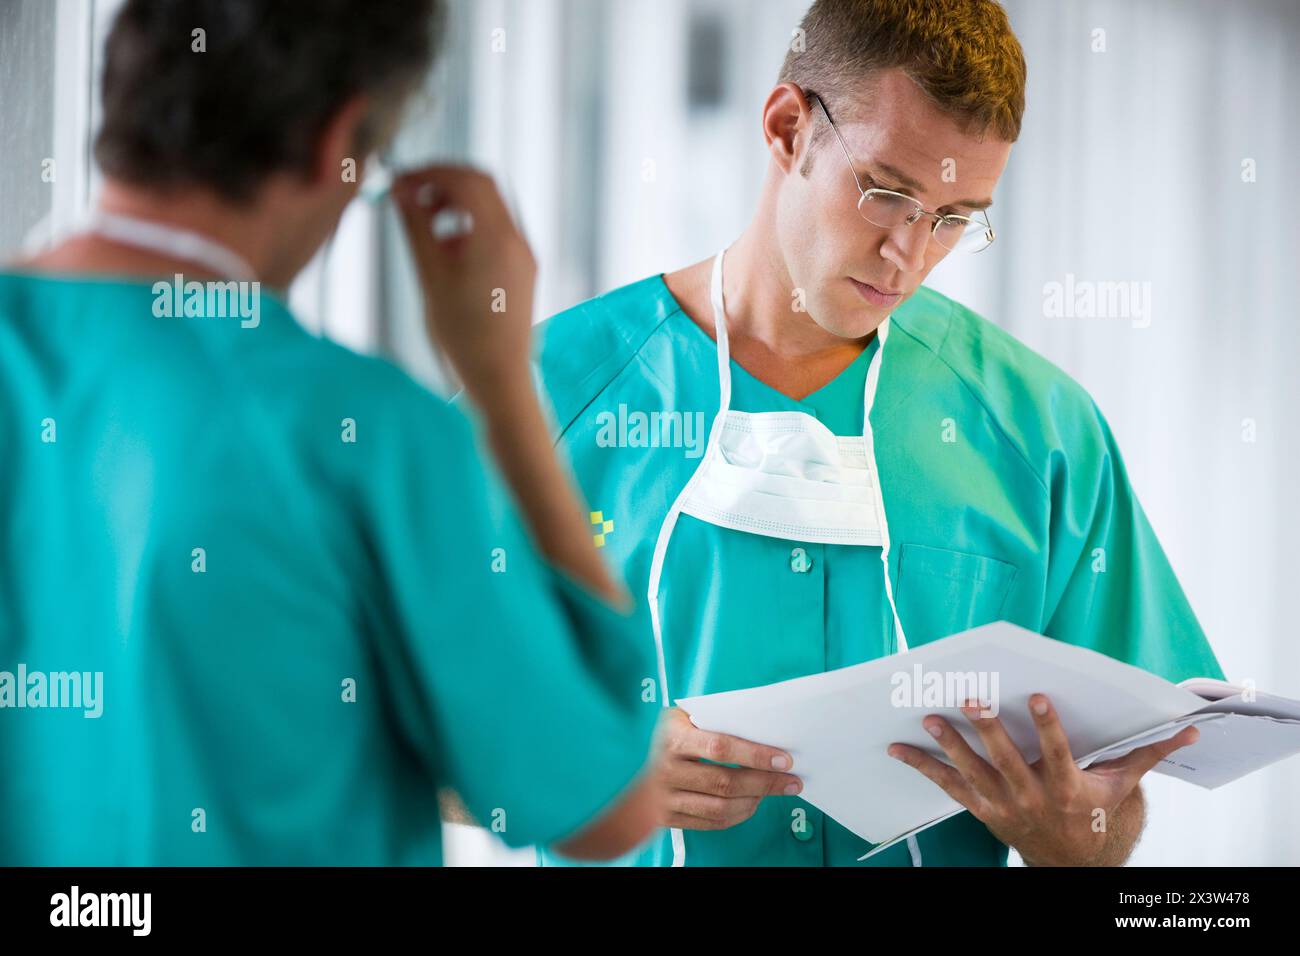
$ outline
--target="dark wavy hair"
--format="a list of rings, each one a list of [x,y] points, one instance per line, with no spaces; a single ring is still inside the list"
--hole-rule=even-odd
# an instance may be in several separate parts
[[[116,18],[106,44],[103,84],[103,123],[95,143],[95,156],[105,175],[137,185],[164,190],[201,185],[234,202],[248,202],[269,174],[285,171],[309,172],[324,127],[350,97],[363,93],[374,103],[358,130],[357,159],[374,148],[433,64],[446,26],[443,0],[128,0]],[[195,51],[200,35],[204,52]]]

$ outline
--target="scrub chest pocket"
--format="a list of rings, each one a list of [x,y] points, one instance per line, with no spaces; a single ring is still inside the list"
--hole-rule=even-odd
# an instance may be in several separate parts
[[[985,556],[904,542],[900,551],[898,601],[909,644],[916,646],[974,627],[1000,620],[1018,572],[1016,567],[1003,561]],[[891,649],[896,649],[896,636]]]

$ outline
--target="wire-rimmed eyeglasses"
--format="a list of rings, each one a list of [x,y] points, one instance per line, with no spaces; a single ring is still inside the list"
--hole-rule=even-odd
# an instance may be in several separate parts
[[[863,218],[874,225],[888,229],[912,225],[923,216],[935,220],[931,232],[936,241],[946,249],[966,253],[976,253],[988,248],[995,239],[995,233],[984,212],[979,212],[980,219],[954,214],[940,214],[926,211],[914,197],[892,190],[880,188],[864,188],[853,159],[822,98],[814,93],[806,93],[809,98],[816,99],[843,151],[860,194],[857,209]]]

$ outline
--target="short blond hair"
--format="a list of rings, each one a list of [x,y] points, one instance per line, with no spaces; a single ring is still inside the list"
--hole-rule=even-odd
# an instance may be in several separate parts
[[[911,78],[939,107],[962,123],[965,130],[1012,143],[1018,138],[1025,105],[1026,66],[1023,51],[1002,6],[994,0],[816,0],[804,16],[779,78],[832,101],[878,71],[898,68]]]

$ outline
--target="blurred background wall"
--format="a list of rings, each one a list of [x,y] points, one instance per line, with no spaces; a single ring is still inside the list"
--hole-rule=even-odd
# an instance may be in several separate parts
[[[1300,319],[1293,294],[1300,253],[1300,221],[1291,208],[1300,144],[1293,96],[1300,87],[1300,5],[1293,0],[1007,0],[1030,65],[1026,124],[990,213],[1000,239],[985,255],[941,264],[929,284],[977,309],[1062,367],[1092,392],[1119,438],[1133,482],[1230,679],[1253,679],[1261,689],[1300,697],[1300,643],[1285,596],[1299,583]],[[500,177],[541,262],[538,318],[610,288],[710,256],[738,235],[747,221],[767,163],[758,118],[806,0],[454,0],[446,53],[392,152],[398,166],[447,159],[473,161]],[[0,0],[0,257],[74,227],[97,187],[89,159],[101,41],[119,0]],[[360,350],[388,355],[435,388],[444,387],[440,366],[423,339],[410,266],[392,212],[357,202],[329,247],[293,288],[291,299],[307,327]],[[1294,864],[1300,861],[1300,760],[1291,760],[1212,793],[1149,774],[1150,820],[1134,864]],[[1150,293],[1149,310],[1061,318],[1049,307],[1053,282],[1066,291],[1084,283],[1136,283]],[[461,862],[527,859],[490,851],[469,833],[455,832],[450,855]],[[52,157],[57,175],[48,182],[41,165]]]

